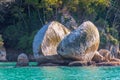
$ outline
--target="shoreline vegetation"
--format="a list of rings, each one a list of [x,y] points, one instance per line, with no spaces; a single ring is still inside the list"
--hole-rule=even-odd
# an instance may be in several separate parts
[[[120,41],[120,16],[119,12],[120,10],[120,4],[119,6],[120,0],[102,0],[98,1],[92,0],[87,1],[81,0],[72,0],[68,2],[64,0],[34,0],[36,1],[30,0],[11,0],[7,2],[5,1],[7,0],[1,0],[0,3],[0,62],[10,62],[15,61],[16,63],[16,67],[23,66],[29,66],[29,62],[33,61],[38,63],[37,64],[36,66],[120,66],[120,45],[119,47]]]

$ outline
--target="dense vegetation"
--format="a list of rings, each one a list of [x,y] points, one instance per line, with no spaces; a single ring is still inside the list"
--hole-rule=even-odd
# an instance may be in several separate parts
[[[45,24],[53,20],[60,21],[60,20],[62,13],[62,9],[66,8],[69,13],[74,17],[76,21],[79,25],[84,21],[89,20],[95,23],[97,26],[100,32],[101,38],[101,42],[100,47],[103,47],[106,43],[108,40],[114,44],[118,44],[120,39],[120,15],[120,0],[16,0],[15,2],[9,3],[10,2],[7,3],[3,1],[3,2],[0,2],[0,34],[2,34],[6,48],[10,48],[18,50],[21,50],[27,53],[32,53],[32,43],[35,33]]]

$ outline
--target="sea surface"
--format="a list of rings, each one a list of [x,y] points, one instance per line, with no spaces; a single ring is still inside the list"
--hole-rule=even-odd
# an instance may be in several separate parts
[[[44,67],[35,67],[36,63],[30,63],[30,66],[28,67],[22,67],[16,68],[14,67],[16,63],[14,62],[0,62],[0,80],[120,80],[120,67],[91,67],[93,66],[89,67],[70,67],[64,66]]]

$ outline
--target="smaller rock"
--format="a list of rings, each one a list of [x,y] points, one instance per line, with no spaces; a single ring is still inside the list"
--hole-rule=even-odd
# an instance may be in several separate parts
[[[74,62],[70,62],[69,65],[70,66],[88,66],[95,65],[95,62],[93,61],[88,62],[86,61],[72,61]]]
[[[110,61],[120,62],[120,59],[116,58],[111,58]]]
[[[101,55],[106,59],[104,60],[109,61],[111,57],[110,52],[110,51],[105,49],[101,49],[98,51],[100,55]]]
[[[96,63],[103,62],[104,61],[104,57],[100,54],[98,53],[100,52],[96,51],[94,57],[93,56],[92,61],[95,61]]]
[[[97,63],[96,66],[120,66],[120,62],[113,61],[111,62],[105,62]]]
[[[26,54],[22,53],[18,56],[16,67],[17,66],[28,66],[29,64],[28,56]]]

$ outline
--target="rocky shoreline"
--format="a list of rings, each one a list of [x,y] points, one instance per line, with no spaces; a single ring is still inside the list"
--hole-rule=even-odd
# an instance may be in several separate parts
[[[35,36],[33,43],[33,49],[34,55],[38,63],[38,66],[120,66],[119,51],[115,51],[116,49],[115,49],[113,54],[113,52],[106,49],[99,49],[99,52],[98,49],[100,41],[99,32],[97,29],[97,28],[92,22],[88,21],[82,23],[79,27],[74,30],[72,30],[70,31],[69,27],[68,30],[66,29],[68,32],[67,34],[63,34],[63,37],[65,38],[59,38],[61,37],[60,33],[64,33],[65,30],[64,29],[65,26],[57,22],[54,22],[54,21],[44,26],[43,27]],[[58,28],[62,27],[61,30]],[[52,33],[53,31],[54,33],[54,34]],[[117,57],[115,56],[116,54],[117,56]],[[47,34],[48,33],[50,34]]]
[[[29,61],[31,61],[32,60],[37,62],[38,63],[37,66],[120,66],[120,51],[116,49],[115,49],[112,51],[110,51],[106,49],[99,49],[98,51],[100,40],[99,32],[97,28],[92,22],[88,21],[82,23],[79,27],[74,30],[71,30],[60,23],[55,21],[53,21],[43,26],[38,32],[35,36],[33,42],[33,50],[34,58],[31,54],[31,57],[25,54],[26,53],[19,52],[19,54],[7,54],[7,56],[8,61],[12,61],[12,60],[17,62],[16,66],[29,66]],[[4,61],[6,58],[6,53],[5,48],[3,52],[1,47],[0,53],[1,52],[0,56],[0,60]],[[10,51],[8,49],[7,53]],[[3,54],[4,52],[4,56]],[[3,58],[4,60],[2,60]],[[13,58],[14,57],[16,58]]]

